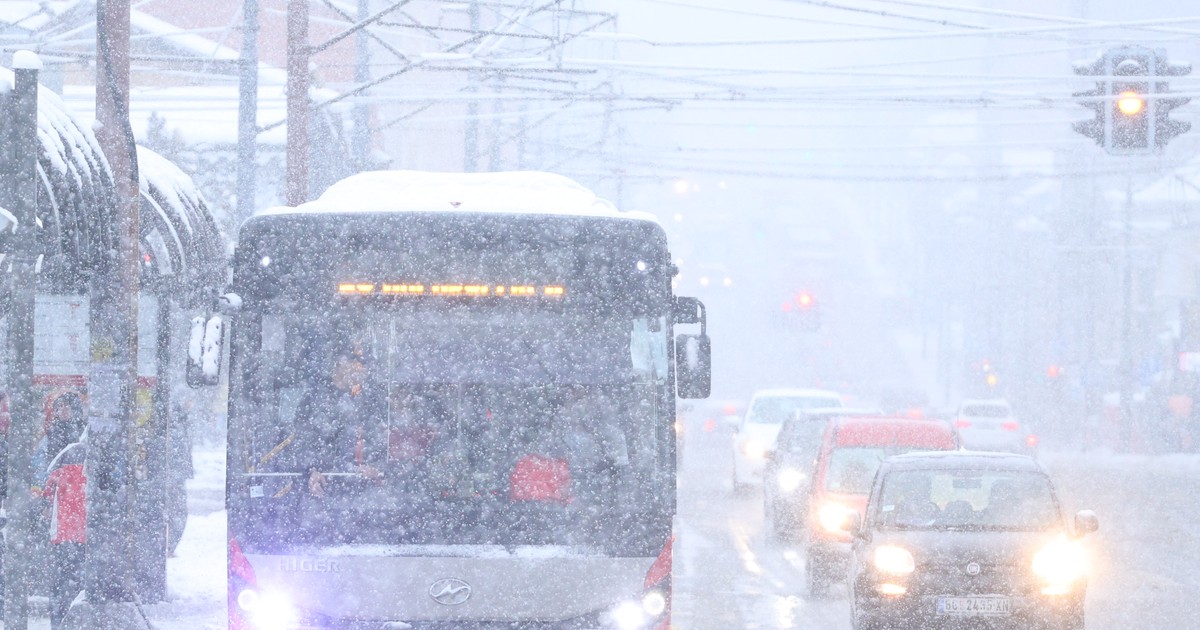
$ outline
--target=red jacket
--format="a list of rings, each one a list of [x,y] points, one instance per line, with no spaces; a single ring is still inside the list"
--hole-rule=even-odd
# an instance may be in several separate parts
[[[82,443],[76,443],[67,447],[57,455],[49,466],[50,470],[46,485],[42,492],[43,496],[51,498],[50,542],[56,544],[67,542],[76,543],[86,543],[86,477],[84,467],[86,456],[86,446]]]

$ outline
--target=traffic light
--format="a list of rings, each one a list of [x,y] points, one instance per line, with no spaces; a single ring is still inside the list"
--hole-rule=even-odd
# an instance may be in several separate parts
[[[814,295],[808,291],[800,291],[783,303],[781,309],[784,319],[797,325],[802,329],[812,331],[820,328],[822,321],[821,309]]]
[[[1074,123],[1074,130],[1089,137],[1112,154],[1131,154],[1148,153],[1160,150],[1173,138],[1189,130],[1190,123],[1173,120],[1169,115],[1172,110],[1189,102],[1189,97],[1169,96],[1169,83],[1160,77],[1188,75],[1191,71],[1191,65],[1168,62],[1165,51],[1135,46],[1111,48],[1099,59],[1089,65],[1076,65],[1075,72],[1081,75],[1099,77],[1095,89],[1074,94],[1083,106],[1095,111],[1095,118]]]

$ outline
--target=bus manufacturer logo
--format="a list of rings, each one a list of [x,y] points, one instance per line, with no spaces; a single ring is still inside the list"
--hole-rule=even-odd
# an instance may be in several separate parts
[[[981,566],[976,562],[971,562],[966,565],[965,570],[966,574],[972,576],[976,576],[980,574],[981,570]]]
[[[444,578],[434,582],[429,589],[429,594],[437,603],[449,606],[458,605],[467,601],[471,594],[471,587],[465,582],[456,578]]]
[[[337,561],[323,558],[314,559],[310,558],[283,558],[280,562],[280,570],[287,572],[310,572],[325,573],[340,572],[340,568]]]

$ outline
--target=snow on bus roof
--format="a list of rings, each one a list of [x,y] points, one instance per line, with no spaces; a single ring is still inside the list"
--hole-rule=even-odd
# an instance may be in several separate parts
[[[412,212],[523,213],[623,218],[657,221],[652,214],[633,211],[621,211],[586,187],[566,177],[552,173],[528,171],[481,173],[430,172],[397,170],[364,172],[346,178],[334,184],[317,199],[294,207],[283,206],[266,209],[258,214]]]

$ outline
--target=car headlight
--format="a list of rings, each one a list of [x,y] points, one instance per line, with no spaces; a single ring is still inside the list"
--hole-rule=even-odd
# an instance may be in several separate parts
[[[905,548],[892,545],[883,545],[876,548],[873,556],[874,566],[881,572],[894,575],[904,575],[911,574],[915,569],[915,561],[913,555]]]
[[[856,512],[854,509],[837,503],[827,503],[820,507],[818,513],[818,519],[820,524],[827,532],[834,533],[844,532],[851,518]]]
[[[1086,576],[1087,567],[1087,554],[1081,545],[1077,542],[1063,538],[1052,541],[1035,554],[1031,566],[1033,573],[1051,587],[1061,587],[1068,586]]]
[[[757,440],[747,439],[742,443],[741,448],[743,454],[752,459],[761,459],[765,457],[766,449],[765,445]]]
[[[777,477],[777,482],[780,490],[789,493],[796,490],[806,478],[805,474],[796,468],[786,467],[780,470]]]

